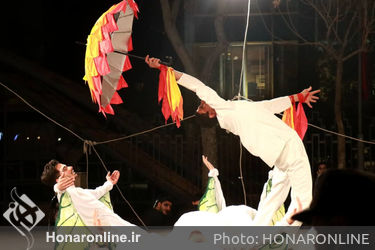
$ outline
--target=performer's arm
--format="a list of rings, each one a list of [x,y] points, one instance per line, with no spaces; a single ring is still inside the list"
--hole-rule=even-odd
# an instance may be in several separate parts
[[[219,211],[226,207],[226,202],[222,191],[221,184],[218,178],[219,172],[208,160],[206,156],[202,155],[202,158],[203,162],[208,169],[209,171],[208,176],[214,178],[215,188],[215,195],[216,203],[218,207]]]
[[[290,189],[290,181],[285,173],[275,168],[273,173],[272,184],[271,190],[264,200],[261,201],[258,207],[258,211],[254,220],[254,226],[265,226],[270,224],[273,217],[275,213],[285,201]]]
[[[219,108],[223,108],[227,105],[227,101],[222,98],[212,89],[196,78],[185,73],[177,72],[179,71],[174,70],[175,77],[179,85],[180,85],[196,93],[199,98],[204,101],[213,108],[215,109]],[[160,68],[160,59],[154,58],[150,58],[147,55],[145,60],[148,65],[152,68]]]
[[[285,96],[286,97],[282,97],[271,99],[272,100],[267,100],[256,102],[257,105],[261,105],[268,110],[274,114],[280,113],[284,111],[289,108],[290,108],[291,104],[291,101],[289,97]]]
[[[311,103],[314,103],[320,98],[315,95],[316,94],[320,92],[320,90],[311,91],[311,87],[308,88],[303,90],[301,93],[283,97],[276,98],[274,99],[257,102],[259,104],[263,105],[266,109],[270,110],[274,114],[283,112],[284,111],[290,107],[293,102],[297,102],[300,101],[306,103],[311,109],[312,107]]]
[[[89,189],[88,190],[97,198],[95,199],[100,199],[103,195],[110,191],[117,182],[119,178],[120,174],[120,172],[116,170],[111,174],[108,172],[106,177],[107,181],[101,186],[96,188],[95,190]]]

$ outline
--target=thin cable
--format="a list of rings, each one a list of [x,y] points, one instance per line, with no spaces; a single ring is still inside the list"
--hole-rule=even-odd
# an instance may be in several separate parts
[[[123,140],[136,136],[151,132],[158,129],[169,126],[175,124],[175,122],[171,123],[170,123],[163,125],[161,125],[157,127],[147,130],[130,135],[113,139],[100,142],[94,142],[95,145],[98,145],[113,142]],[[185,118],[182,120],[180,121],[184,121],[194,117],[195,115],[196,114],[189,116]]]
[[[329,133],[337,135],[343,137],[353,140],[358,141],[364,143],[371,144],[375,145],[375,142],[364,140],[357,138],[345,135],[346,134],[341,134],[336,132],[325,129],[312,124],[308,123],[308,125],[315,128],[323,131]]]
[[[251,5],[251,1],[249,0],[248,1],[247,18],[245,30],[243,45],[242,52],[242,63],[241,67],[240,80],[238,92],[237,96],[233,98],[239,100],[241,97],[241,91],[243,79],[244,69],[245,65],[244,63],[246,59],[245,56],[246,46],[247,34],[248,30],[250,13]],[[247,202],[246,196],[246,191],[243,179],[242,168],[242,145],[240,140],[240,154],[239,163],[240,175],[241,183],[243,191],[244,199],[244,203],[246,206]]]
[[[88,179],[89,169],[88,164],[89,166],[88,161],[88,152],[85,152],[86,158],[86,185],[88,188]]]
[[[240,140],[240,152],[239,161],[240,177],[243,192],[244,200],[244,204],[247,205],[247,196],[245,187],[243,179],[242,164],[242,145]]]
[[[62,128],[68,131],[78,138],[82,141],[85,141],[82,137],[78,135],[74,132],[66,127],[60,124],[51,118],[40,111],[32,105],[29,103],[27,101],[14,91],[5,85],[1,82],[0,81],[0,85],[1,85],[9,91],[15,95],[20,99],[27,105],[32,108],[32,109],[40,114],[46,118]]]
[[[148,229],[144,222],[143,221],[136,212],[132,206],[128,201],[123,194],[121,190],[116,183],[115,185],[120,194],[124,201],[125,201],[132,211],[137,218],[142,224],[146,229],[146,230]],[[92,147],[92,148],[100,161],[102,165],[107,172],[109,172],[107,167],[106,166],[104,162],[97,151],[96,150],[93,144]]]
[[[245,57],[246,45],[247,35],[249,23],[250,12],[251,6],[251,1],[249,0],[248,1],[247,18],[245,31],[243,44],[242,57],[242,63],[241,67],[240,82],[239,84],[238,99],[241,95],[241,91],[244,71],[244,61],[246,60]]]

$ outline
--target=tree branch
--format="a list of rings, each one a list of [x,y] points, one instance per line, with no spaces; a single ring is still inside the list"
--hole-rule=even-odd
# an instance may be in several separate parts
[[[176,52],[179,56],[184,66],[186,72],[193,75],[196,75],[196,71],[191,59],[187,51],[175,25],[176,24],[171,21],[173,20],[172,15],[171,9],[168,0],[160,0],[161,5],[162,9],[163,20],[164,24],[164,28],[170,41]]]
[[[173,23],[176,23],[177,17],[181,2],[181,0],[173,0],[172,11],[171,18]]]
[[[224,11],[226,4],[223,0],[218,3],[217,14],[214,23],[216,35],[218,42],[215,49],[214,50],[207,59],[202,70],[201,75],[205,77],[207,79],[203,79],[207,81],[209,80],[212,73],[212,69],[213,65],[217,59],[224,49],[228,46],[228,42],[225,34],[224,27]]]

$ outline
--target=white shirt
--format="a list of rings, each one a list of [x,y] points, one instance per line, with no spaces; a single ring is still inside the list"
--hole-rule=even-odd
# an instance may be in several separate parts
[[[97,224],[94,220],[94,214],[97,213],[97,219],[100,220],[101,226],[129,226],[134,225],[124,220],[112,211],[106,206],[97,199],[99,199],[113,188],[113,184],[109,181],[106,181],[103,186],[97,187],[95,190],[91,189],[83,189],[79,187],[71,186],[65,190],[61,191],[57,188],[57,184],[55,184],[54,189],[60,203],[61,195],[66,191],[70,195],[73,205],[77,212],[80,217],[86,226],[93,226]]]
[[[273,114],[282,112],[291,106],[290,97],[281,97],[266,101],[255,102],[243,101],[227,101],[217,95],[217,93],[197,79],[187,74],[183,74],[177,83],[196,93],[198,97],[212,107],[216,111],[218,120],[221,128],[225,129],[239,136],[244,147],[252,154],[259,157],[270,167],[274,166],[287,141],[293,136],[298,136],[295,131]]]

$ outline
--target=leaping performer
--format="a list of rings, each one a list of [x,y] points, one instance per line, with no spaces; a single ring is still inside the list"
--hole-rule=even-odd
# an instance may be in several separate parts
[[[277,225],[289,225],[288,219],[298,207],[298,198],[302,205],[302,209],[309,207],[312,199],[312,179],[309,161],[302,141],[296,132],[275,115],[286,110],[291,106],[293,102],[298,102],[301,98],[309,107],[319,99],[316,95],[320,90],[311,91],[311,86],[298,94],[257,102],[252,102],[241,100],[232,101],[221,98],[216,92],[194,77],[187,74],[174,70],[174,75],[178,84],[194,92],[202,100],[196,112],[197,116],[204,120],[211,121],[217,120],[221,128],[225,129],[240,137],[241,143],[249,152],[255,156],[259,156],[271,169],[274,166],[287,175],[288,182],[280,182],[280,184],[272,187],[271,191],[262,203],[262,205],[253,221],[253,225],[264,226],[270,225],[272,218],[275,213],[285,201],[288,193],[284,191],[286,185],[291,187],[291,203],[286,214],[283,218]],[[147,56],[145,60],[149,67],[158,69],[161,67],[159,59]],[[294,221],[292,225],[301,225],[299,221]]]

